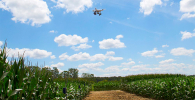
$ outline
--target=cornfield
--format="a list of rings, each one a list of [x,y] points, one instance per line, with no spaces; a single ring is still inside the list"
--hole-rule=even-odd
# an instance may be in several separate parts
[[[18,61],[15,60],[11,65],[6,62],[6,52],[5,48],[6,44],[5,44],[3,49],[1,49],[0,58],[0,100],[60,100],[80,100],[84,98],[92,90],[112,90],[117,89],[125,91],[139,95],[148,97],[153,98],[159,100],[195,100],[195,77],[189,77],[184,75],[176,74],[154,74],[136,75],[124,77],[119,81],[107,81],[107,80],[96,83],[82,79],[72,80],[73,79],[68,79],[69,82],[66,82],[65,79],[52,79],[53,75],[48,68],[43,68],[40,70],[36,69],[35,71],[31,71],[30,68],[24,65],[24,58],[20,57]]]
[[[5,43],[3,51],[1,48],[0,59],[0,91],[1,89],[0,98],[2,100],[49,100],[55,99],[53,100],[60,99],[72,99],[79,100],[85,97],[89,92],[91,88],[90,83],[91,82],[85,81],[69,82],[69,83],[66,88],[65,86],[66,82],[65,81],[63,82],[59,80],[58,79],[59,83],[54,81],[52,77],[53,76],[49,69],[45,68],[41,68],[43,69],[41,70],[36,69],[35,71],[30,71],[30,68],[25,66],[24,63],[24,58],[20,57],[18,61],[11,61],[14,63],[10,65],[6,61],[7,57],[6,56],[6,51],[5,46],[6,48],[6,43]],[[84,85],[88,83],[88,86]]]

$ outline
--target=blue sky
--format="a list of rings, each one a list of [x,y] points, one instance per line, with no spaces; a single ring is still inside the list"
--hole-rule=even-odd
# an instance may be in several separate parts
[[[45,60],[45,67],[51,67],[49,68],[57,67],[61,72],[70,68],[77,68],[79,71],[79,78],[82,73],[90,73],[96,76],[122,76],[138,74],[157,73],[176,73],[190,75],[195,74],[195,59],[194,55],[195,51],[194,41],[195,31],[195,0],[0,0],[0,46],[2,46],[7,38],[8,50],[8,60],[10,60],[13,54],[16,59],[18,56],[18,51],[21,55],[25,51],[24,57],[28,59],[34,65],[38,62],[39,68],[43,65]],[[92,10],[96,9],[107,9],[103,11],[101,16],[93,14]]]

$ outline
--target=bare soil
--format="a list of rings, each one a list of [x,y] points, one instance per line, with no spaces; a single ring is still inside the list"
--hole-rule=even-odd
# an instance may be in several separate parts
[[[136,94],[132,94],[124,91],[118,90],[112,90],[108,91],[90,91],[89,95],[85,96],[87,97],[82,100],[154,100],[156,99],[147,98],[135,95]]]

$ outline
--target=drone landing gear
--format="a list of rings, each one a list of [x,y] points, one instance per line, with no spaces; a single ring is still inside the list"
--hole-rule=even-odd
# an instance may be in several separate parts
[[[99,17],[101,14],[100,12]]]

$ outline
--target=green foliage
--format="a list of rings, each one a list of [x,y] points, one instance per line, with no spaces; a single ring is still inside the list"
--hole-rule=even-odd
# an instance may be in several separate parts
[[[85,78],[90,78],[94,77],[94,74],[84,73],[82,73],[82,77]]]
[[[121,81],[124,83],[126,83],[139,80],[153,79],[156,78],[162,78],[177,77],[186,77],[186,75],[176,74],[141,74],[139,75],[134,75],[123,77],[122,77]]]
[[[74,78],[78,78],[78,69],[70,68],[69,69],[69,73],[70,77],[76,79]]]
[[[131,93],[134,93],[140,95],[154,98],[160,100],[158,99],[171,100],[179,100],[183,99],[184,100],[191,100],[195,99],[195,78],[187,77],[182,77],[184,76],[178,77],[174,76],[176,77],[162,78],[158,78],[146,80],[140,80],[132,82],[125,84],[121,84],[122,90],[127,91]]]
[[[96,91],[109,90],[113,90],[120,89],[121,82],[117,81],[110,81],[105,80],[101,81],[97,83],[94,84],[94,90]]]
[[[83,81],[81,82],[78,80],[71,80],[75,82],[76,83],[72,83],[67,86],[67,95],[62,92],[65,82],[60,83],[63,85],[60,85],[52,79],[54,78],[52,77],[57,77],[57,74],[53,73],[51,69],[47,68],[44,68],[40,69],[39,67],[33,66],[25,66],[24,63],[25,59],[21,56],[18,61],[15,60],[10,62],[14,63],[10,65],[11,64],[6,63],[6,42],[2,51],[1,49],[0,58],[0,88],[1,92],[0,97],[1,100],[32,100],[51,100],[56,98],[54,97],[60,97],[62,96],[66,98],[71,98],[72,95],[74,98],[79,97],[83,97],[90,91],[91,87],[90,82]],[[77,76],[78,71],[77,70],[73,70],[72,72],[77,74],[72,74],[75,79]],[[78,89],[79,84],[80,85],[80,89]],[[84,85],[84,83],[88,85],[89,86]],[[77,94],[74,94],[76,90]]]
[[[104,83],[109,81],[106,79],[98,82],[99,83]]]

